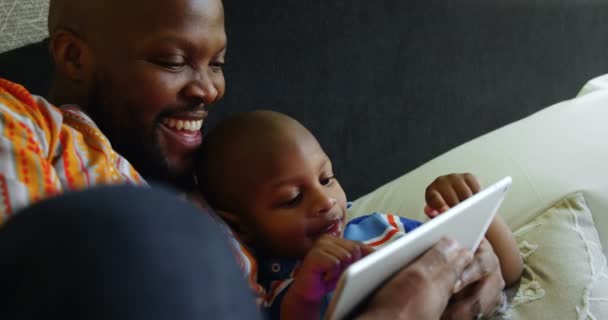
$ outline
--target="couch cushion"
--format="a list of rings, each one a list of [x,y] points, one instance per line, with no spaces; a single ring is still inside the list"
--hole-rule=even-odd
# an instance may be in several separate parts
[[[487,184],[494,182],[507,175],[513,176],[513,186],[499,212],[514,230],[519,228],[561,199],[564,195],[577,191],[582,192],[594,216],[604,248],[608,248],[608,227],[608,174],[606,167],[608,161],[608,150],[606,146],[608,110],[608,86],[576,98],[547,108],[533,115],[460,146],[434,159],[415,170],[355,201],[350,212],[352,218],[375,210],[405,214],[411,218],[423,220],[424,190],[439,175],[455,172],[472,172]]]
[[[26,87],[32,93],[48,98],[48,93],[51,85],[51,81],[53,70],[53,64],[48,49],[48,39],[43,41],[35,43],[22,47],[0,54],[0,78],[4,78],[22,85]]]
[[[524,257],[524,274],[518,291],[513,301],[511,313],[514,319],[608,319],[608,273],[606,262],[590,210],[582,194],[576,193],[565,198],[533,220],[516,231],[515,235]]]
[[[15,0],[13,1],[0,1],[0,52],[7,51],[25,45],[39,41],[48,36],[47,25],[47,19],[49,7],[49,0]]]

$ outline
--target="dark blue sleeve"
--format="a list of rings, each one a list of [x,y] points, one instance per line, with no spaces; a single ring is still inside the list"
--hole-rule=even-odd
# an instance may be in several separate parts
[[[422,223],[418,221],[402,217],[399,216],[399,218],[404,227],[407,233],[422,225]]]
[[[281,291],[275,298],[271,306],[264,308],[268,317],[269,320],[280,320],[281,308],[282,301],[284,297],[285,293],[286,293],[290,286],[288,286],[288,287]]]

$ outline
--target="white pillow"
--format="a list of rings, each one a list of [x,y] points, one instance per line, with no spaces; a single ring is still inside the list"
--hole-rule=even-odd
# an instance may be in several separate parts
[[[608,271],[605,257],[591,213],[582,194],[576,193],[565,198],[518,230],[514,232],[524,259],[524,273],[520,285],[512,302],[510,313],[513,319],[608,319]]]

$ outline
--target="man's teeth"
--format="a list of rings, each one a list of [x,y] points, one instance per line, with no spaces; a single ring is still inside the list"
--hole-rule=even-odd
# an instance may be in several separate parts
[[[179,130],[192,131],[199,131],[201,128],[204,122],[203,120],[198,120],[192,121],[186,120],[182,120],[170,118],[166,118],[162,121],[165,126]]]

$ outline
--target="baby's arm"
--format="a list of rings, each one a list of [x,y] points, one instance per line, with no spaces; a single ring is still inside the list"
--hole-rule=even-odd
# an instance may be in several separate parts
[[[452,174],[437,178],[426,190],[426,194],[427,208],[425,208],[425,213],[432,218],[440,214],[476,193],[481,189],[478,180],[472,174],[466,174]],[[523,269],[523,262],[516,242],[510,229],[506,224],[501,217],[497,215],[491,224],[486,234],[486,237],[492,246],[495,253],[499,260],[502,275],[506,285],[508,287],[514,284],[520,279]]]
[[[522,275],[523,267],[523,261],[517,244],[511,230],[500,216],[496,215],[486,234],[486,238],[492,246],[499,260],[502,275],[507,287],[509,287],[517,283]]]
[[[374,250],[369,247],[357,242],[327,235],[320,238],[304,259],[295,279],[285,294],[281,304],[281,319],[298,320],[319,319],[321,306],[324,298],[328,293],[334,290],[343,271],[350,265]]]

